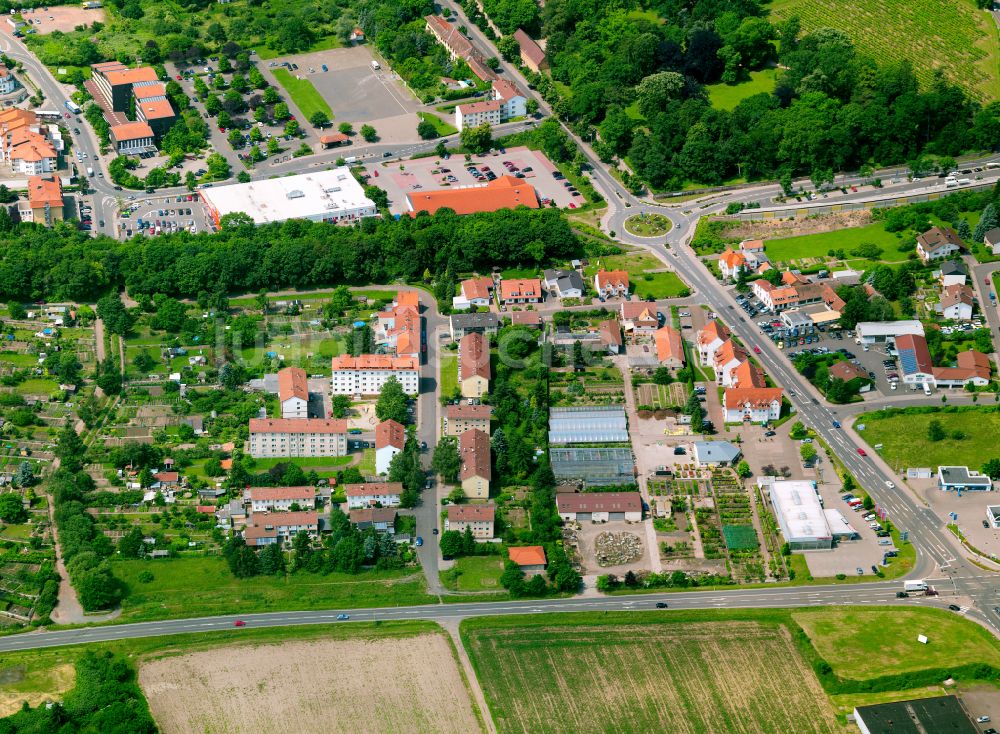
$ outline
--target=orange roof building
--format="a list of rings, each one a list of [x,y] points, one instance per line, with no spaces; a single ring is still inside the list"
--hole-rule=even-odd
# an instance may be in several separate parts
[[[459,343],[459,384],[462,396],[468,398],[479,398],[488,392],[491,375],[490,354],[487,339],[482,333],[472,332],[464,336]]]
[[[767,423],[778,419],[780,415],[783,392],[781,388],[741,388],[728,388],[724,394],[724,414],[726,423],[740,423],[747,421],[758,423]]]
[[[451,209],[458,214],[469,214],[483,212],[490,212],[524,206],[534,210],[540,207],[534,187],[512,176],[502,176],[484,185],[422,192],[409,192],[406,196],[407,205],[412,217],[423,210],[432,214],[443,208]]]
[[[612,297],[627,297],[629,293],[630,285],[629,277],[627,272],[618,270],[614,271],[608,271],[601,269],[595,275],[595,279],[594,284],[599,296],[603,298]]]
[[[282,418],[308,418],[308,386],[306,372],[300,368],[289,367],[278,371],[278,395],[282,413]]]
[[[735,279],[746,266],[746,258],[743,253],[727,248],[720,256],[718,261],[721,274],[724,278]]]
[[[679,369],[683,367],[685,362],[683,344],[683,340],[679,331],[669,326],[664,326],[654,332],[654,339],[656,347],[658,360],[662,365]]]
[[[737,367],[732,370],[731,380],[733,387],[742,388],[762,388],[766,387],[766,382],[765,375],[762,369],[753,364],[748,358],[740,363]]]
[[[48,227],[64,218],[64,203],[60,179],[56,176],[47,177],[37,176],[31,176],[28,180],[28,198],[26,202],[22,201],[18,202],[18,214],[21,220],[35,222]]]
[[[523,570],[534,570],[539,571],[544,570],[547,563],[544,547],[540,546],[518,546],[508,548],[509,559],[518,565]]]
[[[541,302],[543,295],[542,285],[540,279],[503,279],[500,284],[500,301],[505,305],[511,305]]]

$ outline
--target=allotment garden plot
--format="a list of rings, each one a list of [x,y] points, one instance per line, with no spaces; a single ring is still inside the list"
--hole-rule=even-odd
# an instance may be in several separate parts
[[[653,624],[635,625],[516,626],[480,629],[474,622],[462,631],[499,732],[636,732],[657,731],[685,734],[699,732],[756,733],[784,731],[805,732],[843,732],[817,679],[798,652],[784,626],[732,621],[716,623]]]

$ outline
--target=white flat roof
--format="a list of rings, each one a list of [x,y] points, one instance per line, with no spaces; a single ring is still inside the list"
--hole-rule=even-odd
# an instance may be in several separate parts
[[[825,516],[832,533],[836,537],[853,537],[858,534],[855,529],[844,515],[838,510],[834,508],[832,509],[824,509]]]
[[[258,224],[284,221],[290,219],[316,219],[326,217],[340,217],[366,209],[371,211],[366,215],[375,215],[375,203],[364,195],[364,190],[346,166],[330,170],[316,171],[297,175],[201,189],[200,193],[221,217],[228,213],[245,212]]]
[[[897,336],[908,334],[919,335],[924,336],[924,330],[920,321],[914,320],[902,320],[904,321],[882,322],[861,322],[856,325],[858,337]]]
[[[781,528],[787,542],[805,542],[813,540],[828,539],[832,537],[831,532],[824,509],[820,504],[818,494],[811,481],[791,480],[776,480],[771,484],[770,491],[772,503],[775,508]]]

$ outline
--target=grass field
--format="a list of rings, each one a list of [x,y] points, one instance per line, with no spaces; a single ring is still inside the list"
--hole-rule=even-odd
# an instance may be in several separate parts
[[[958,666],[970,663],[987,663],[1000,667],[1000,643],[985,629],[945,610],[920,608],[916,609],[875,610],[856,608],[796,610],[791,616],[807,633],[816,649],[841,677],[863,679],[936,667]],[[929,641],[925,646],[916,640],[918,634],[928,635]]]
[[[666,266],[654,256],[644,253],[631,253],[622,255],[605,256],[598,259],[584,270],[587,281],[592,283],[594,274],[602,267],[607,270],[619,269],[628,272],[633,292],[643,298],[651,296],[658,299],[676,297],[688,289],[676,273],[665,270]],[[646,272],[661,270],[663,272]]]
[[[417,112],[418,118],[422,121],[427,121],[432,124],[440,137],[444,137],[456,134],[459,131],[454,126],[448,123],[440,117],[431,113],[421,112]]]
[[[5,351],[0,353],[0,362],[10,364],[15,367],[32,367],[38,364],[38,356],[33,354]]]
[[[732,110],[743,100],[760,93],[769,93],[774,90],[776,81],[776,69],[771,68],[758,71],[750,72],[750,79],[733,85],[721,83],[713,84],[708,86],[709,100],[713,107],[723,110]]]
[[[843,732],[816,677],[794,645],[784,625],[748,621],[665,623],[671,616],[642,615],[547,615],[545,619],[518,617],[463,621],[462,635],[499,732],[637,732],[658,731],[685,734],[699,732]]]
[[[311,457],[289,458],[260,458],[254,460],[254,466],[256,471],[263,471],[271,468],[280,463],[290,463],[295,464],[306,470],[318,467],[332,467],[343,466],[351,463],[352,456],[344,456],[342,457]]]
[[[843,228],[834,231],[779,239],[767,239],[766,250],[772,262],[788,262],[805,258],[818,258],[826,260],[829,250],[843,250],[848,259],[852,250],[862,243],[872,243],[883,249],[881,260],[885,262],[902,262],[906,260],[907,255],[897,250],[900,240],[895,233],[886,232],[881,222],[860,227]]]
[[[271,70],[275,77],[288,93],[305,118],[300,124],[304,126],[308,124],[309,118],[317,111],[325,113],[332,122],[334,118],[333,111],[309,79],[299,79],[286,69],[282,68],[275,68]]]
[[[883,447],[879,452],[890,465],[903,468],[948,465],[965,465],[976,468],[989,458],[1000,457],[1000,450],[996,446],[996,436],[1000,434],[1000,414],[991,408],[985,407],[972,412],[939,412],[927,414],[904,414],[874,419],[870,413],[859,417],[855,422],[865,424],[865,430],[858,434],[871,446],[881,443]],[[932,420],[938,420],[948,436],[940,441],[929,441],[928,426]],[[951,432],[961,430],[967,437],[960,440],[951,438]]]
[[[997,28],[988,13],[976,10],[974,0],[878,0],[772,0],[770,8],[775,20],[784,20],[795,14],[800,18],[803,34],[822,27],[836,28],[848,33],[860,52],[884,63],[905,60],[910,62],[922,85],[929,87],[936,69],[941,69],[948,80],[963,87],[982,102],[996,99],[999,93]]]
[[[366,572],[356,576],[334,573],[326,575],[296,573],[287,577],[260,577],[244,580],[233,577],[222,557],[197,557],[152,561],[118,561],[113,564],[114,573],[125,582],[128,591],[122,605],[121,622],[194,616],[340,607],[389,606],[429,603],[433,599],[426,595],[423,575],[418,568],[395,571]],[[153,582],[141,583],[137,576],[144,570],[151,571]]]
[[[439,394],[445,396],[451,396],[458,387],[457,360],[457,354],[442,352],[440,359],[440,385]]]
[[[503,591],[499,584],[499,578],[503,571],[503,564],[501,556],[471,556],[457,559],[452,570],[442,572],[441,578],[446,587],[454,591],[466,592],[489,591]]]
[[[23,395],[48,395],[58,390],[59,386],[56,381],[46,379],[38,378],[36,379],[28,379],[18,385],[15,389],[16,392]]]

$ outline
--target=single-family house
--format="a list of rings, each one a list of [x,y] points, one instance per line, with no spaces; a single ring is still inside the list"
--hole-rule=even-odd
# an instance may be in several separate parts
[[[958,321],[968,321],[972,319],[975,299],[972,287],[964,284],[945,285],[942,290],[940,304],[942,316],[946,319]]]
[[[770,261],[765,252],[765,245],[763,240],[756,239],[754,240],[744,240],[739,245],[739,250],[744,256],[747,266],[752,269],[757,269]]]
[[[601,343],[608,353],[615,355],[619,354],[623,345],[623,340],[621,326],[618,320],[614,319],[609,319],[601,322],[598,327]]]
[[[828,369],[828,374],[831,379],[839,379],[846,382],[856,379],[863,380],[860,385],[859,392],[866,392],[872,389],[872,382],[866,370],[862,367],[847,360],[843,360],[830,365]]]
[[[489,435],[477,429],[470,429],[461,434],[459,438],[459,451],[461,462],[459,477],[463,492],[469,499],[488,499],[491,479],[492,478],[491,451]]]
[[[308,391],[307,376],[305,370],[294,367],[288,367],[278,371],[278,394],[281,411],[281,417],[287,419],[303,419],[308,418]]]
[[[600,298],[603,300],[616,297],[627,298],[630,290],[630,284],[629,277],[627,272],[618,270],[614,271],[607,271],[602,269],[597,272],[594,277],[594,282],[595,290]]]
[[[503,279],[500,284],[500,303],[505,306],[540,303],[543,297],[543,291],[540,279]]]
[[[349,521],[361,531],[371,527],[380,532],[394,532],[397,513],[395,509],[383,507],[373,507],[351,510],[349,514]]]
[[[508,555],[509,559],[518,565],[523,572],[528,573],[540,573],[544,571],[547,564],[545,551],[542,546],[517,546],[508,548]]]
[[[984,242],[991,250],[994,255],[1000,254],[1000,228],[993,228],[984,233]]]
[[[491,298],[494,287],[494,282],[492,278],[485,276],[481,276],[463,280],[460,285],[461,295],[453,297],[453,309],[467,309],[471,307],[488,307],[491,302]]]
[[[460,340],[458,354],[458,376],[461,395],[466,398],[480,398],[489,391],[489,387],[491,375],[490,354],[487,337],[479,333],[470,333]]]
[[[393,458],[404,449],[406,434],[404,426],[396,421],[390,419],[381,422],[376,426],[375,437],[375,457],[376,475],[383,475],[388,474],[390,465]]]
[[[549,293],[560,298],[581,298],[584,292],[585,286],[582,276],[577,270],[546,269],[543,273],[544,284]]]
[[[626,301],[621,304],[620,311],[622,325],[626,335],[631,335],[633,339],[637,336],[644,335],[650,335],[659,327],[659,319],[655,304],[636,301]]]
[[[967,281],[967,277],[965,269],[960,261],[956,260],[947,260],[939,267],[939,274],[940,286],[945,287],[952,285],[964,285]],[[1000,232],[1000,228],[996,231]]]
[[[468,527],[473,537],[479,539],[492,539],[494,535],[496,506],[492,504],[465,504],[457,505],[453,504],[448,506],[445,524],[445,529],[464,533]]]
[[[366,482],[368,483],[349,484],[343,485],[349,509],[357,509],[374,506],[393,507],[400,504],[403,487],[402,482]]]
[[[654,332],[654,339],[658,361],[663,366],[676,369],[682,369],[685,362],[683,340],[679,331],[670,326],[664,326]]]
[[[919,258],[925,263],[935,260],[946,258],[956,253],[960,253],[963,248],[963,243],[955,230],[949,227],[935,226],[917,237],[917,246],[916,250]]]
[[[739,276],[747,267],[747,260],[744,253],[727,248],[720,256],[718,262],[721,275],[723,279],[736,280]]]
[[[746,421],[764,423],[776,420],[780,417],[783,392],[781,388],[727,388],[724,394],[724,411],[726,423],[740,423]]]

